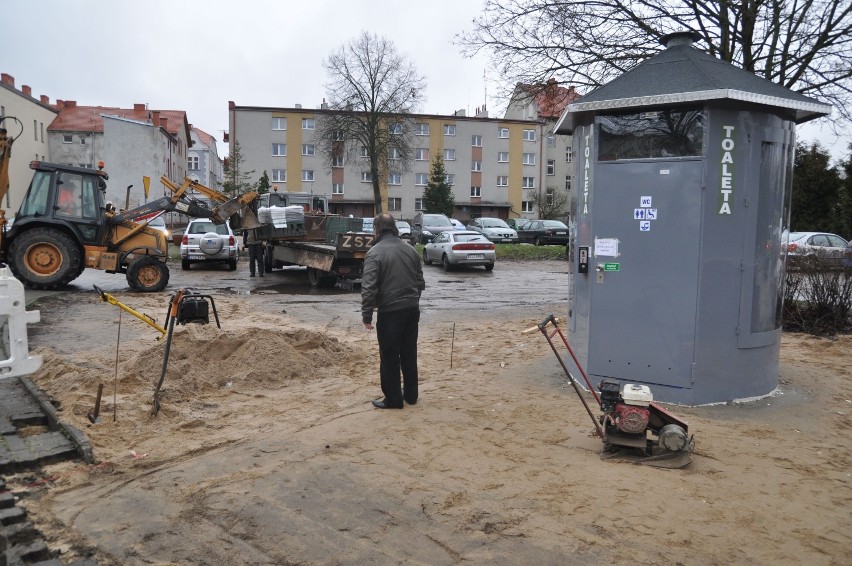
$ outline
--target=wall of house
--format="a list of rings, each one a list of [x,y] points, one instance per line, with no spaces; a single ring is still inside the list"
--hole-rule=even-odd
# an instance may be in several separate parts
[[[8,135],[14,137],[20,135],[14,143],[9,166],[10,186],[6,197],[0,205],[6,212],[6,217],[11,218],[18,208],[29,186],[32,175],[29,165],[32,160],[50,160],[47,131],[49,125],[56,116],[56,112],[43,103],[15,87],[13,78],[3,73],[0,89],[0,115],[17,118],[21,121],[23,130],[10,117],[2,123],[8,131]]]

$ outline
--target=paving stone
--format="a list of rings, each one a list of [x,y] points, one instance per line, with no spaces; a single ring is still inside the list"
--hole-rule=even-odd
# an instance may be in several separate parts
[[[5,509],[10,508],[15,506],[15,497],[11,492],[5,491],[0,493],[0,509]]]
[[[0,525],[8,525],[21,522],[25,520],[26,514],[24,510],[17,507],[9,509],[4,509],[0,510]]]

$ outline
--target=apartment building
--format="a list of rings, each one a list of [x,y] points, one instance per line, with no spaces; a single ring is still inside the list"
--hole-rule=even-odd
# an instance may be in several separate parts
[[[415,114],[410,117],[414,128],[413,160],[405,164],[394,164],[392,155],[386,168],[390,172],[381,181],[382,208],[401,218],[410,218],[423,208],[423,192],[428,182],[433,159],[437,155],[442,156],[455,201],[454,216],[464,222],[476,217],[491,216],[503,218],[535,217],[531,191],[540,191],[548,174],[547,165],[542,158],[546,142],[542,121],[508,118],[489,118],[483,109],[471,117],[460,111],[452,115]],[[254,172],[255,181],[266,171],[275,190],[330,195],[330,213],[367,217],[375,214],[373,191],[365,150],[362,157],[331,161],[319,151],[320,144],[316,136],[318,124],[330,111],[324,108],[307,109],[300,106],[276,108],[237,105],[229,102],[229,139],[231,153],[239,143],[242,170]]]
[[[42,95],[38,98],[33,97],[31,86],[23,85],[18,89],[15,84],[15,77],[3,72],[0,77],[0,127],[5,128],[9,137],[15,138],[9,168],[10,186],[7,194],[0,207],[6,210],[6,216],[11,217],[18,208],[29,186],[32,175],[29,165],[32,160],[50,160],[47,139],[47,127],[57,115],[57,110],[51,105],[48,96]]]
[[[182,183],[187,174],[188,150],[191,137],[190,128],[185,111],[151,110],[144,104],[134,104],[132,109],[95,106],[80,106],[74,101],[57,100],[59,113],[48,128],[48,152],[53,162],[95,168],[102,160],[110,177],[106,198],[120,208],[135,207],[170,193],[159,182],[164,175],[177,184]],[[149,179],[148,195],[145,194],[144,177]]]
[[[214,137],[202,130],[190,125],[190,132],[191,142],[188,149],[187,172],[188,177],[210,188],[220,190],[224,179],[222,159],[218,156],[218,148]]]

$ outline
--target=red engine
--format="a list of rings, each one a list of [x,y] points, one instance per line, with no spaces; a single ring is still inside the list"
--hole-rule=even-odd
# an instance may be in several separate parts
[[[650,413],[648,409],[644,407],[629,405],[618,403],[614,408],[611,415],[617,428],[623,432],[631,434],[637,434],[644,433],[649,423]]]

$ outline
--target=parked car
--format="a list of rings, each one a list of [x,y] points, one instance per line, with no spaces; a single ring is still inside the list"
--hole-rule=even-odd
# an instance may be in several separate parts
[[[423,260],[426,265],[431,265],[433,261],[440,262],[445,271],[451,271],[454,267],[463,265],[472,266],[482,266],[488,271],[493,270],[496,259],[495,245],[481,233],[472,231],[453,231],[440,232],[430,242],[425,245],[423,252]]]
[[[524,224],[518,232],[519,241],[531,243],[535,245],[551,244],[566,245],[569,239],[568,227],[563,222],[554,220],[530,220]]]
[[[507,225],[513,229],[518,232],[525,223],[530,220],[526,218],[511,218],[506,221]]]
[[[411,227],[407,221],[401,220],[396,220],[395,223],[401,239],[411,242]]]
[[[187,271],[192,263],[226,263],[231,271],[237,268],[237,242],[229,224],[215,224],[211,219],[191,219],[186,228],[180,246],[181,267]]]
[[[412,220],[411,225],[411,232],[413,240],[422,244],[428,243],[438,233],[448,230],[452,231],[454,228],[451,222],[447,216],[443,214],[429,213],[417,213]]]
[[[168,241],[170,236],[170,232],[168,229],[162,216],[157,217],[152,219],[148,222],[148,226],[159,230],[164,233]]]
[[[460,221],[454,218],[450,218],[450,222],[451,222],[455,230],[466,230],[466,226]]]
[[[793,232],[789,234],[786,250],[788,265],[792,267],[799,267],[806,264],[818,265],[828,267],[842,267],[847,251],[848,242],[843,238],[835,234],[819,232]]]
[[[844,267],[852,267],[852,241],[848,241],[843,262]]]
[[[467,226],[468,230],[478,232],[483,234],[491,241],[497,243],[518,243],[518,236],[517,232],[506,224],[504,220],[498,218],[486,217],[474,218]]]

